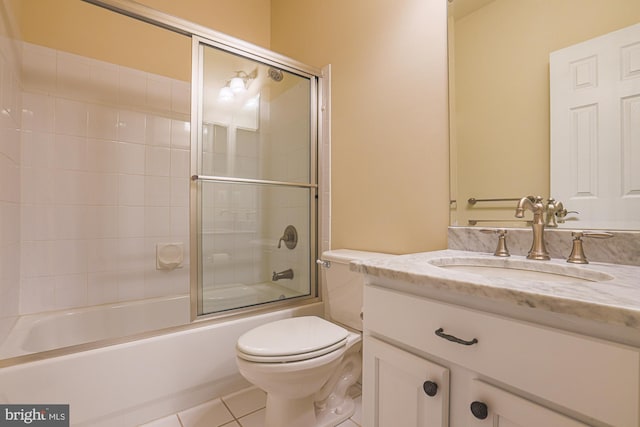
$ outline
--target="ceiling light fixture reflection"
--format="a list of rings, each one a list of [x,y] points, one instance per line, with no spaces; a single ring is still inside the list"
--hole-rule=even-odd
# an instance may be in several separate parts
[[[259,106],[259,102],[260,96],[259,94],[255,96],[248,99],[246,103],[244,105],[245,109],[254,109],[258,107]]]
[[[224,102],[229,102],[233,101],[234,97],[234,93],[230,87],[225,85],[226,86],[222,87],[219,93],[218,97],[219,101]]]
[[[236,94],[239,93],[245,92],[247,90],[244,79],[238,76],[232,78],[229,84],[229,87],[232,92]]]
[[[244,71],[235,71],[235,76],[228,80],[225,85],[221,88],[217,99],[221,102],[232,102],[236,96],[246,93],[251,83],[257,76],[257,68],[248,74]]]

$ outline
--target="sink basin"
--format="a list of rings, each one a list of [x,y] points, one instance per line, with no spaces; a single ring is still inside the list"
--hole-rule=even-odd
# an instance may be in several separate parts
[[[588,282],[598,282],[612,280],[614,277],[602,272],[587,269],[582,266],[562,265],[537,261],[497,258],[491,258],[455,257],[453,258],[442,258],[429,261],[432,265],[449,270],[474,274],[493,279],[512,279],[543,282],[547,283]]]

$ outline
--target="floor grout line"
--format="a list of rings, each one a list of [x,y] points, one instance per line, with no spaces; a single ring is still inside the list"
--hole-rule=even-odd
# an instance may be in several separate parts
[[[243,427],[243,422],[242,424],[241,419],[248,416],[265,409],[266,405],[246,413],[241,416],[237,416],[231,409],[230,405],[227,403],[223,397],[219,397],[219,399],[232,417],[232,419],[222,424],[216,425],[219,427],[225,426],[229,424],[234,422],[241,427]],[[350,397],[354,400],[361,396],[361,387],[356,389],[351,389],[352,392]],[[181,427],[188,427],[183,421],[178,413],[174,413]],[[354,420],[351,416],[347,420],[343,421],[343,423],[349,420],[353,425],[358,427],[362,427],[362,425]],[[358,390],[360,393],[357,393]]]
[[[241,425],[240,421],[239,423],[239,418],[236,417],[236,416],[225,401],[221,396],[220,399],[220,400],[232,416],[234,421]],[[229,424],[227,423],[226,423],[224,424]]]

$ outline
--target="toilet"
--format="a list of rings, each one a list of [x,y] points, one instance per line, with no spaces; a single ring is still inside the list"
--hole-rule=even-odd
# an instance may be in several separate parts
[[[353,400],[348,394],[348,389],[360,379],[362,364],[361,346],[363,277],[348,269],[351,261],[392,256],[387,254],[340,249],[324,252],[322,257],[326,282],[326,311],[330,321],[314,316],[288,318],[264,324],[245,333],[238,339],[236,347],[236,360],[240,372],[247,380],[267,393],[265,427],[333,427],[352,416],[355,408]]]

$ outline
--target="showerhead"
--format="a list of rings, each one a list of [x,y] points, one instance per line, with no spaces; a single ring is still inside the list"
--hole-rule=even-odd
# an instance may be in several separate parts
[[[278,69],[271,67],[269,67],[267,73],[269,78],[276,82],[279,82],[283,80],[284,76],[282,71]]]

